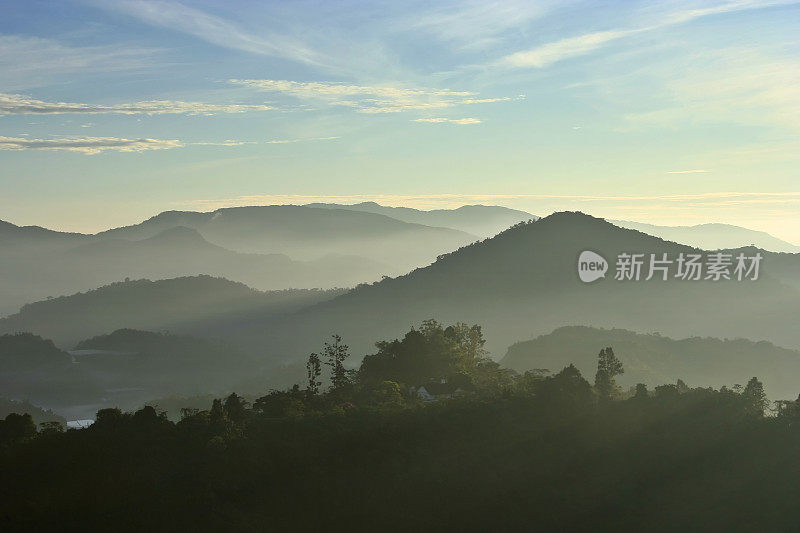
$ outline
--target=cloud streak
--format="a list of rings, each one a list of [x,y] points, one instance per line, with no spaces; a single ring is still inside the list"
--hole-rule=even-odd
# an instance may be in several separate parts
[[[246,141],[228,140],[217,142],[193,142],[188,144],[195,146],[210,146],[231,147],[247,145],[256,144],[258,143],[255,141]]]
[[[751,0],[736,0],[705,8],[672,12],[665,15],[658,21],[652,24],[636,28],[594,32],[546,43],[528,50],[516,52],[505,56],[498,61],[495,65],[514,68],[543,68],[560,61],[587,54],[618,40],[626,37],[659,29],[672,25],[687,23],[699,18],[724,13],[797,3],[797,0],[769,0],[765,1]]]
[[[323,141],[339,139],[339,136],[291,139],[276,139],[263,142],[236,140],[185,142],[178,140],[162,140],[145,138],[139,139],[131,139],[112,137],[93,137],[42,139],[30,139],[24,136],[20,137],[6,137],[0,136],[0,151],[44,150],[55,151],[66,151],[80,153],[87,155],[93,155],[108,151],[127,152],[138,152],[179,148],[190,146],[233,147],[262,144],[285,144],[314,141]]]
[[[664,81],[664,87],[671,98],[670,105],[655,110],[627,115],[626,119],[633,125],[640,124],[662,126],[682,125],[687,123],[708,122],[779,125],[796,132],[800,130],[800,66],[794,57],[776,57],[757,50],[737,48],[725,50],[704,56],[697,56],[688,61],[682,61],[677,65],[669,65],[657,73]]]
[[[435,36],[442,41],[455,43],[464,49],[481,49],[494,44],[511,30],[527,24],[532,20],[543,16],[566,0],[555,1],[551,0],[532,2],[528,0],[510,0],[494,1],[484,0],[470,1],[460,0],[452,3],[437,3],[429,10],[419,14],[415,9],[413,18],[404,22],[399,29],[408,30],[422,30]]]
[[[75,152],[87,155],[93,155],[108,151],[125,152],[141,152],[151,150],[161,150],[184,147],[184,143],[177,140],[139,139],[130,139],[110,137],[94,137],[51,139],[30,139],[23,137],[8,137],[0,136],[0,150],[20,151],[27,150],[64,151]]]
[[[148,59],[156,50],[150,48],[106,46],[90,46],[74,47],[51,39],[14,35],[0,35],[0,70],[6,91],[11,85],[27,85],[31,82],[36,83],[56,75],[78,72],[109,72],[140,68],[146,65]]]
[[[340,139],[340,136],[332,136],[328,137],[301,138],[295,139],[276,139],[265,141],[265,144],[287,144],[303,142],[320,141],[324,141]]]
[[[551,42],[532,49],[511,54],[501,59],[501,64],[511,67],[526,67],[543,68],[559,61],[586,54],[623,37],[644,31],[647,29],[640,29],[636,30],[627,30],[595,32]]]
[[[474,95],[474,92],[443,90],[428,90],[401,88],[388,86],[369,86],[324,82],[300,82],[285,80],[257,79],[230,79],[231,83],[266,91],[281,92],[303,98],[338,98],[354,96],[372,96],[394,100],[424,96],[453,96],[464,97]]]
[[[287,35],[282,35],[275,33],[257,34],[250,32],[233,22],[176,2],[157,0],[123,0],[111,1],[105,0],[96,4],[101,7],[123,13],[150,25],[165,28],[192,36],[212,44],[226,48],[262,55],[280,57],[308,64],[319,65],[324,61],[321,55],[300,41]]]
[[[134,115],[138,114],[151,115],[174,114],[201,115],[211,115],[219,113],[242,113],[250,111],[265,111],[275,109],[267,105],[224,104],[211,104],[199,102],[191,102],[160,100],[146,101],[114,105],[100,105],[79,103],[57,102],[51,102],[35,99],[24,95],[0,93],[0,115],[36,114],[40,115],[57,114],[115,114]]]
[[[462,118],[458,119],[442,118],[418,118],[411,121],[421,123],[445,123],[461,125],[466,125],[479,124],[483,122],[480,119],[472,118]]]
[[[359,85],[325,82],[301,82],[285,80],[257,79],[231,79],[231,83],[267,92],[277,92],[298,98],[323,102],[329,105],[349,107],[360,113],[369,114],[380,114],[397,113],[406,111],[439,109],[462,105],[487,104],[522,99],[524,95],[515,97],[479,98],[477,93],[469,91],[456,91],[448,89],[423,89],[385,86]]]

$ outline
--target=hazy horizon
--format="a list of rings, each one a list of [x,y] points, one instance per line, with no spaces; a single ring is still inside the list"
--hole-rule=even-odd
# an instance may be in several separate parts
[[[502,205],[540,215],[576,209],[606,218],[673,226],[720,222],[763,231],[800,244],[800,191],[797,187],[798,61],[796,26],[799,4],[794,0],[630,2],[599,5],[580,1],[546,2],[347,3],[334,5],[315,2],[276,3],[79,0],[59,3],[12,2],[0,22],[0,115],[0,219],[63,230],[91,232],[137,222],[164,210],[204,210],[233,205],[365,201],[428,209],[478,203]]]
[[[800,246],[800,239],[793,241],[788,238],[782,238],[779,232],[775,233],[753,227],[747,227],[735,222],[727,222],[711,221],[682,224],[672,224],[668,223],[660,224],[645,220],[623,220],[600,216],[584,209],[561,209],[546,213],[533,213],[519,207],[497,204],[456,204],[448,203],[438,207],[427,204],[412,203],[411,205],[383,204],[377,204],[384,207],[406,207],[426,211],[456,209],[463,207],[478,205],[489,207],[503,207],[527,212],[538,217],[545,217],[562,211],[579,211],[594,216],[599,216],[613,223],[624,222],[647,224],[665,228],[689,228],[705,224],[719,224],[730,225],[756,231],[762,231],[794,246]],[[22,224],[9,219],[4,221],[20,226],[36,226],[51,230],[87,234],[94,234],[122,227],[138,224],[165,211],[160,211],[121,224],[117,226],[112,225],[104,226],[72,227],[68,225],[52,226],[45,226],[41,224]],[[177,211],[194,211],[204,213],[209,213],[221,209],[232,207],[266,207],[284,205],[304,206],[308,204],[301,203],[288,202],[284,203],[262,204],[242,204],[222,205],[218,207],[202,207],[182,209]],[[352,197],[324,197],[310,196],[305,198],[333,204],[346,201],[343,205],[356,205],[362,202],[375,202],[375,200],[365,199],[355,203]],[[176,211],[176,209],[168,209],[167,211]]]

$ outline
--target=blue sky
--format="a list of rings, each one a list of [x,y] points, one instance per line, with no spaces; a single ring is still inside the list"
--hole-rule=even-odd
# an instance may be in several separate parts
[[[209,209],[233,205],[375,200],[385,204],[429,208],[478,203],[506,205],[544,215],[556,210],[577,209],[605,217],[675,225],[715,221],[746,225],[800,244],[800,37],[799,1],[538,2],[310,2],[98,0],[5,1],[0,26],[0,220],[87,232],[135,222],[167,209]]]

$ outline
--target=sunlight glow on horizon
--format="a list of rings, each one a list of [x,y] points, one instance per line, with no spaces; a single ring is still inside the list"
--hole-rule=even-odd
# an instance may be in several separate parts
[[[502,205],[540,215],[562,210],[579,210],[605,217],[665,225],[723,222],[761,230],[800,244],[800,207],[795,189],[800,152],[800,55],[795,26],[800,0],[633,1],[606,6],[582,2],[447,2],[435,7],[419,2],[378,6],[358,1],[345,5],[300,2],[293,4],[154,1],[63,2],[64,17],[37,3],[11,1],[0,26],[0,220],[59,229],[93,231],[138,222],[170,208],[202,209],[245,204],[373,201],[431,210],[478,203]]]

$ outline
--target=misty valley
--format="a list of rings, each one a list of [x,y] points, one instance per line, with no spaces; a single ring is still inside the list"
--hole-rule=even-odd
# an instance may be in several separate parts
[[[689,474],[642,488],[643,480],[713,452],[715,459],[693,473],[718,490],[719,509],[702,517],[720,524],[739,525],[760,502],[771,501],[775,521],[792,500],[782,487],[759,485],[759,497],[742,506],[727,477],[733,460],[740,476],[756,476],[755,463],[784,458],[791,466],[775,475],[784,478],[796,467],[794,418],[800,411],[800,337],[794,325],[800,313],[800,254],[760,248],[739,238],[717,252],[763,254],[757,281],[683,281],[676,276],[625,282],[605,260],[623,253],[688,254],[702,250],[574,211],[542,217],[487,205],[439,212],[414,211],[411,223],[369,206],[252,207],[215,213],[164,213],[137,225],[95,235],[67,234],[31,227],[3,226],[1,256],[14,267],[3,272],[4,302],[50,294],[0,318],[1,443],[4,478],[19,488],[5,493],[2,514],[9,523],[50,527],[88,502],[54,496],[78,483],[91,485],[92,502],[102,502],[102,520],[86,509],[74,523],[98,527],[108,519],[146,528],[154,520],[166,528],[250,529],[260,519],[279,526],[313,530],[316,524],[378,528],[387,519],[396,527],[414,527],[434,519],[436,491],[449,492],[453,529],[523,528],[534,512],[543,527],[585,528],[624,500],[629,507],[603,519],[619,527],[638,527],[657,519],[664,530],[698,519],[698,510],[686,505],[682,488]],[[636,501],[653,498],[671,502],[669,517],[648,505],[632,510],[628,491],[636,489]],[[94,478],[98,465],[124,480],[124,488]],[[578,275],[587,256],[596,270],[588,283]],[[128,497],[151,512],[132,519]],[[397,515],[395,500],[419,510],[411,515]],[[316,502],[299,517],[295,513],[299,500]],[[169,509],[215,508],[190,516]],[[146,487],[153,482],[160,487],[156,504]],[[770,436],[769,455],[755,444]],[[577,496],[595,502],[577,509]],[[479,492],[487,510],[473,507]],[[27,508],[27,523],[12,517]],[[36,477],[21,474],[27,468],[40,469]],[[261,259],[278,256],[291,266]],[[92,278],[105,283],[88,289]]]
[[[800,531],[800,93],[799,0],[446,0],[424,1],[4,0],[0,6],[0,532],[536,532],[795,533]]]

